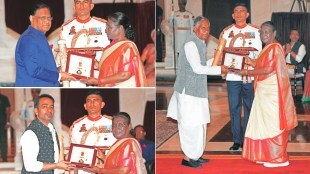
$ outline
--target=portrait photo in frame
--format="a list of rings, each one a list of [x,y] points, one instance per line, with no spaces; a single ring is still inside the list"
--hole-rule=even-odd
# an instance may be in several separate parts
[[[95,165],[97,151],[95,148],[95,146],[90,146],[78,144],[71,143],[67,161],[68,161],[72,164],[76,165],[78,168],[87,167],[91,167]]]
[[[94,56],[87,55],[74,52],[68,52],[67,62],[66,67],[66,72],[70,73],[73,76],[78,79],[84,78],[93,77],[94,71]]]
[[[240,70],[244,68],[245,60],[244,55],[235,54],[229,53],[224,52],[222,61],[222,65],[226,66],[230,69],[233,69]]]

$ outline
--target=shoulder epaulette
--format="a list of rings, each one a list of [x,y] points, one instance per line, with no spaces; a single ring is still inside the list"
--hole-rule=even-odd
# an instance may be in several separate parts
[[[104,115],[102,116],[108,119],[112,120],[113,117],[108,115]]]
[[[249,23],[248,25],[257,29],[260,29],[259,26],[252,24]]]
[[[227,27],[222,30],[225,31],[229,29],[235,25],[233,24],[232,24]]]
[[[61,27],[62,28],[77,18],[73,18],[71,19],[70,19],[63,23]]]
[[[73,124],[71,125],[73,125],[81,121],[88,116],[86,115],[82,117],[73,122]]]
[[[108,21],[106,20],[105,19],[93,16],[92,18],[101,22],[106,23]]]

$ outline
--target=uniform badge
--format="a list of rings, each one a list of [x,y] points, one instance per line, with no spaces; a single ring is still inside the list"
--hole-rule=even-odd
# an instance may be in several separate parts
[[[234,33],[232,29],[231,32],[230,32],[228,37],[231,38],[235,37],[234,36]]]
[[[244,33],[245,37],[246,38],[255,38],[255,32],[246,32]]]
[[[184,15],[183,17],[186,19],[190,18],[189,17],[189,15]]]
[[[70,30],[69,36],[70,35],[72,35],[76,34],[75,26],[72,26]]]
[[[104,127],[105,126],[99,126],[99,133],[104,133],[104,129],[105,131]]]
[[[94,28],[89,28],[89,35],[102,35],[102,31],[101,27],[92,27]]]
[[[83,123],[79,131],[80,132],[86,132],[87,131],[85,123],[84,125]]]

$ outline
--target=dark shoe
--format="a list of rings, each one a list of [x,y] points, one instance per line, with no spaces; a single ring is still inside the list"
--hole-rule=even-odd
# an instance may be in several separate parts
[[[190,159],[191,160],[187,161],[183,159],[181,164],[185,166],[196,168],[201,168],[202,167],[200,163],[198,161]]]
[[[207,163],[211,160],[208,159],[205,159],[201,157],[197,160],[199,163]]]
[[[238,151],[241,146],[242,145],[238,143],[234,143],[232,147],[229,148],[229,151]]]

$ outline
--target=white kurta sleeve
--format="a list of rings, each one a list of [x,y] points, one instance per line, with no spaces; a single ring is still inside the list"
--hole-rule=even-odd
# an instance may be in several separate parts
[[[26,171],[31,172],[38,172],[42,170],[43,166],[43,162],[37,161],[37,157],[39,152],[39,142],[37,137],[33,131],[29,130],[27,130],[22,136],[20,141],[21,143],[23,160]]]
[[[189,42],[184,45],[184,46],[186,57],[188,61],[194,72],[194,73],[198,74],[213,75],[220,75],[221,73],[221,67],[219,66],[207,66],[201,65],[199,51],[198,53],[198,49],[195,43],[193,42]]]
[[[303,59],[306,54],[306,51],[305,46],[303,43],[299,48],[298,53],[296,53],[296,61],[300,63]]]

